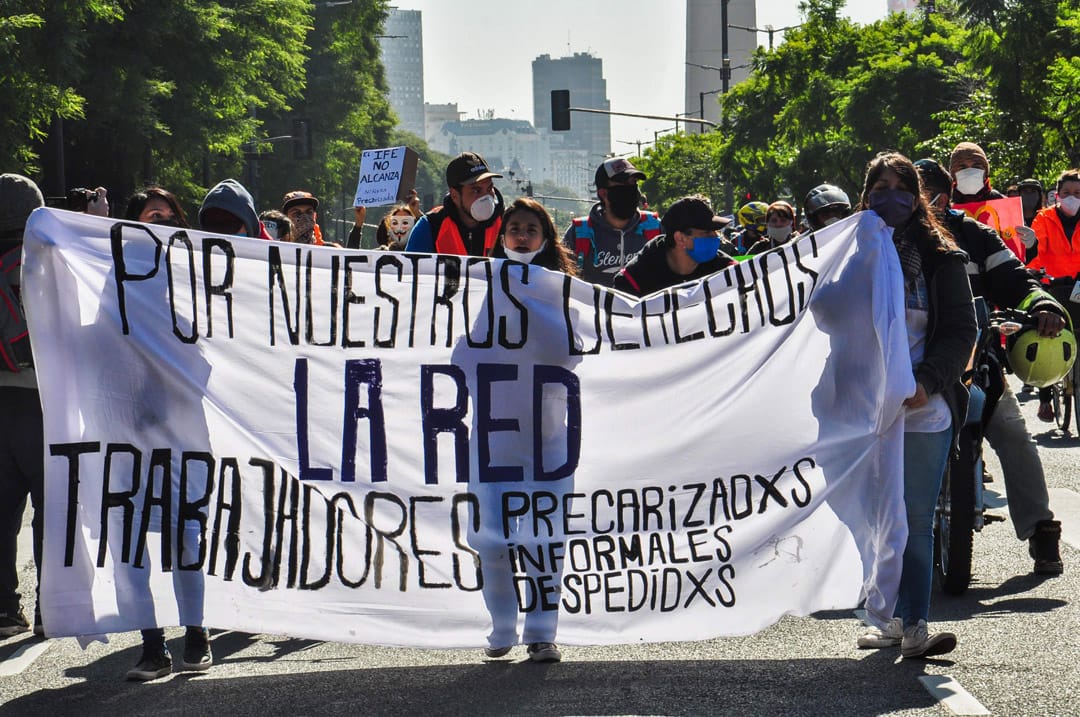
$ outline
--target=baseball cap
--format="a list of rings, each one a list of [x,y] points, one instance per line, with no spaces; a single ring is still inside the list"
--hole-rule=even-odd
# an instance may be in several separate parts
[[[1030,188],[1038,190],[1040,192],[1044,191],[1044,188],[1041,182],[1037,179],[1032,178],[1028,178],[1021,181],[1017,184],[1018,189],[1022,190],[1026,188]]]
[[[632,179],[643,180],[647,178],[645,174],[635,168],[626,158],[609,158],[596,169],[595,184],[597,188],[604,188],[609,186],[612,181],[623,182]]]
[[[715,215],[711,206],[705,199],[697,197],[685,197],[673,203],[665,213],[661,221],[665,233],[670,234],[676,231],[683,231],[694,229],[707,231],[720,230],[727,226],[731,221],[730,217],[726,217]]]
[[[298,190],[285,194],[281,211],[287,213],[290,207],[305,204],[310,204],[317,210],[320,201],[311,193],[306,191]]]
[[[463,152],[453,159],[448,165],[446,171],[446,181],[448,187],[456,187],[473,183],[489,178],[502,178],[501,174],[491,172],[485,160],[479,154],[471,152]]]

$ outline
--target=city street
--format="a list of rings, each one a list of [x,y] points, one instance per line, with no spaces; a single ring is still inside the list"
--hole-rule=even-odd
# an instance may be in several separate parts
[[[930,627],[955,631],[959,648],[939,659],[902,661],[897,648],[879,651],[858,650],[854,643],[862,627],[852,610],[786,620],[752,637],[697,642],[596,647],[564,646],[561,664],[530,664],[521,646],[504,659],[486,660],[481,651],[398,649],[213,631],[214,666],[206,673],[177,673],[149,683],[125,682],[124,675],[139,659],[139,634],[120,634],[82,649],[74,638],[44,639],[25,634],[0,641],[0,715],[134,715],[138,714],[319,715],[536,715],[920,715],[989,714],[1006,716],[1080,714],[1080,613],[1077,601],[1080,574],[1080,440],[1036,419],[1037,399],[1029,393],[1020,400],[1045,462],[1052,506],[1064,527],[1062,552],[1067,571],[1060,578],[1033,577],[1026,546],[1016,539],[1011,522],[993,523],[975,537],[974,583],[962,597],[934,593]],[[1007,517],[1005,488],[995,456],[986,452],[993,481],[986,486],[994,512]],[[20,537],[23,590],[34,594],[28,521]],[[183,629],[166,631],[176,662],[183,647]]]

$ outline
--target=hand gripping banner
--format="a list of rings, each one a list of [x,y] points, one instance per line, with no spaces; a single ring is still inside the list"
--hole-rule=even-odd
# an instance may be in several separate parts
[[[466,257],[338,250],[207,234],[41,208],[32,215],[25,239],[23,288],[45,417],[46,533],[41,604],[49,635],[84,635],[188,624],[327,640],[424,647],[462,647],[553,640],[572,645],[687,640],[753,633],[786,615],[855,607],[862,599],[878,623],[892,614],[906,534],[901,479],[902,400],[914,391],[904,326],[901,273],[887,227],[867,212],[711,276],[640,300],[521,263]]]

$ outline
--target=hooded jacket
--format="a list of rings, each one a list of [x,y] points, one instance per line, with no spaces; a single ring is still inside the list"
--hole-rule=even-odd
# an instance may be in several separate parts
[[[220,182],[209,191],[204,199],[199,212],[200,226],[203,222],[204,213],[207,209],[214,208],[226,211],[241,219],[244,225],[248,237],[257,238],[271,238],[262,231],[262,226],[257,214],[251,194],[237,181],[233,179],[227,179]]]

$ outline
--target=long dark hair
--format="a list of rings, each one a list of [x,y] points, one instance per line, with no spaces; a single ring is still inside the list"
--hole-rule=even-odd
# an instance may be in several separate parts
[[[527,197],[519,197],[503,212],[503,219],[499,238],[490,256],[501,258],[506,258],[504,245],[506,228],[510,215],[518,211],[525,211],[533,214],[539,221],[543,236],[546,241],[544,247],[534,259],[532,263],[545,268],[562,272],[574,276],[578,276],[578,268],[573,256],[558,238],[553,220],[545,207],[534,199]]]
[[[914,194],[915,198],[914,210],[911,220],[905,229],[917,229],[912,236],[920,246],[941,252],[958,249],[948,230],[940,223],[931,209],[924,194],[919,172],[910,159],[897,152],[881,152],[868,163],[858,209],[869,209],[869,195],[872,187],[886,170],[891,170],[898,176],[906,190]]]
[[[125,219],[136,221],[151,198],[159,198],[166,202],[175,214],[178,226],[185,228],[190,228],[187,218],[176,196],[172,193],[158,186],[150,186],[138,191],[129,198],[125,216]]]

